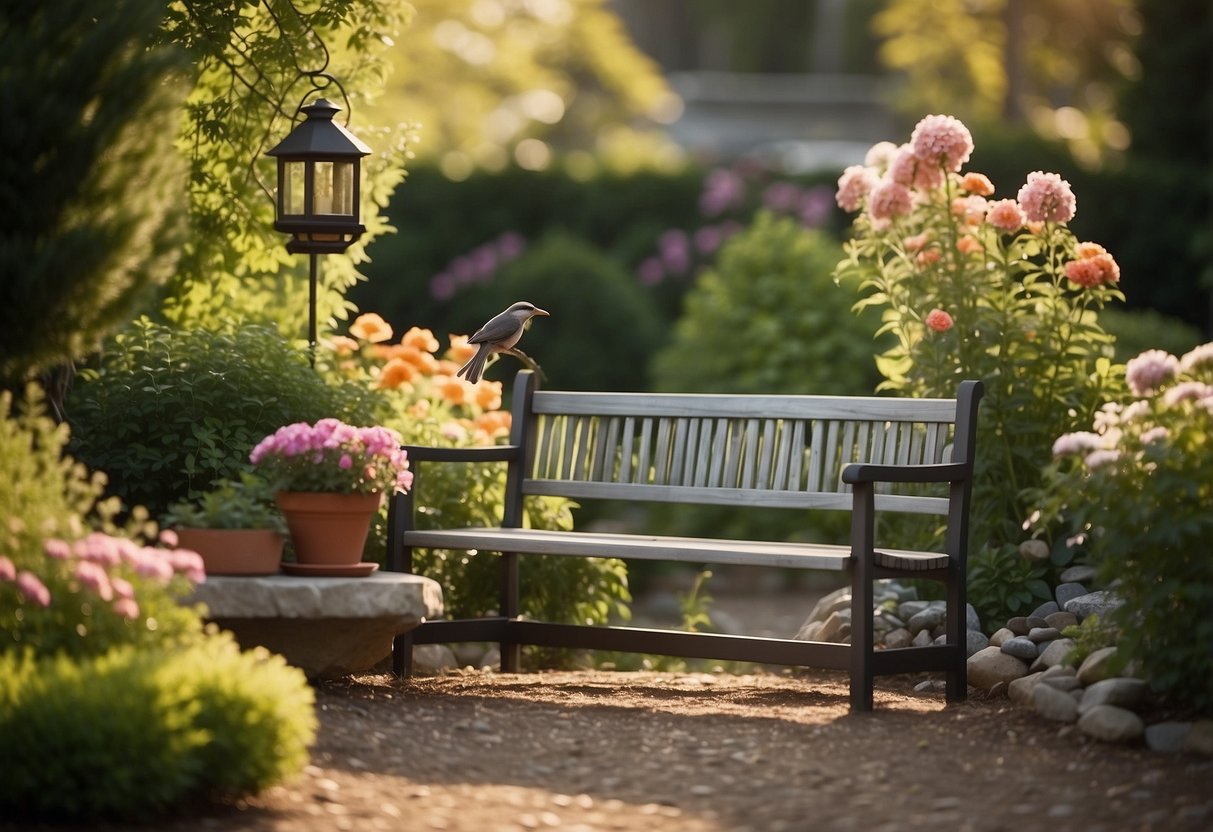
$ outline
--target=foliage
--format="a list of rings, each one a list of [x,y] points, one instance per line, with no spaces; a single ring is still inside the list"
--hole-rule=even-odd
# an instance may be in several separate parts
[[[880,310],[882,323],[879,333],[892,335],[895,344],[876,358],[883,388],[917,396],[950,397],[961,378],[983,379],[987,392],[981,408],[971,524],[975,547],[990,547],[998,558],[1013,558],[1031,507],[1022,491],[1037,484],[1053,439],[1078,414],[1091,414],[1120,387],[1112,365],[1112,340],[1099,324],[1098,313],[1107,303],[1120,300],[1119,269],[1110,254],[1095,243],[1078,243],[1066,223],[1074,217],[1076,201],[1068,183],[1053,174],[1031,173],[1016,199],[990,200],[995,187],[982,173],[959,173],[973,146],[965,125],[947,116],[927,116],[915,130],[912,142],[899,148],[886,144],[873,149],[870,167],[849,167],[840,180],[839,203],[860,212],[837,276],[858,281],[864,296],[855,308]],[[1004,576],[1001,570],[1024,571],[1024,566],[1006,564],[989,573],[991,590]],[[976,595],[973,602],[988,616],[999,600]],[[1005,588],[1003,598],[1022,598],[1021,588]]]
[[[1160,313],[1152,309],[1122,309],[1113,307],[1104,309],[1101,313],[1101,323],[1115,339],[1115,360],[1120,364],[1149,349],[1155,348],[1176,354],[1182,354],[1199,344],[1202,340],[1201,331],[1196,327],[1180,319]]]
[[[677,102],[654,63],[634,47],[618,17],[604,0],[569,0],[557,3],[512,3],[465,0],[411,0],[416,13],[409,36],[409,48],[390,52],[395,71],[378,111],[392,114],[403,113],[422,126],[418,154],[436,161],[449,179],[465,179],[476,169],[500,170],[512,160],[531,170],[547,167],[559,151],[572,151],[573,161],[587,173],[601,164],[628,171],[649,167],[668,167],[682,160],[677,147],[653,130],[653,122],[667,121],[677,115]]]
[[[45,821],[143,818],[191,798],[235,796],[258,791],[299,771],[307,760],[307,747],[315,735],[313,695],[301,672],[262,652],[241,654],[229,635],[216,636],[183,650],[117,650],[81,662],[64,656],[39,659],[20,653],[0,654],[0,744],[22,764],[11,766],[0,784],[0,808],[6,818]]]
[[[412,326],[395,344],[393,328],[376,313],[364,313],[350,326],[350,337],[340,335],[326,342],[317,363],[331,379],[373,388],[383,397],[377,420],[399,432],[407,445],[465,447],[492,445],[508,436],[512,414],[502,410],[503,383],[484,379],[472,385],[454,373],[476,351],[463,335],[451,335],[449,347],[439,355],[440,345],[430,330]],[[612,614],[627,614],[627,570],[621,561],[552,557],[523,557],[520,572],[526,614],[542,619],[586,623],[605,623]],[[427,463],[413,466],[418,526],[443,528],[500,525],[504,503],[505,467],[493,464],[466,465]],[[443,587],[446,612],[453,617],[474,616],[499,607],[499,560],[496,555],[445,550],[416,550],[414,570],[438,581]],[[531,497],[524,501],[525,522],[530,528],[571,529],[573,503],[564,499]],[[382,521],[372,532],[381,550],[384,532]]]
[[[167,528],[248,529],[272,529],[282,533],[286,532],[285,523],[273,500],[274,493],[265,480],[253,474],[244,473],[237,480],[222,479],[211,489],[200,494],[195,499],[180,501],[169,506],[160,521]]]
[[[700,276],[685,297],[685,308],[669,343],[653,358],[654,389],[678,392],[777,393],[802,394],[869,394],[879,379],[872,364],[870,332],[876,327],[875,315],[848,315],[856,287],[835,286],[830,275],[842,252],[836,243],[819,231],[808,230],[792,220],[762,212],[752,226],[726,243],[713,268]]]
[[[323,257],[317,308],[320,328],[349,313],[343,294],[361,278],[356,267],[365,260],[365,245],[391,229],[379,211],[403,177],[412,130],[395,116],[384,127],[364,118],[370,102],[383,88],[390,69],[387,51],[412,12],[406,0],[322,0],[306,4],[282,0],[232,3],[228,0],[197,0],[171,4],[161,38],[186,50],[196,71],[178,141],[190,167],[189,210],[191,233],[178,273],[169,287],[164,313],[177,324],[214,328],[221,322],[246,321],[277,324],[284,333],[302,333],[307,316],[307,260],[286,253],[281,235],[272,229],[275,165],[263,154],[292,128],[298,105],[323,94],[346,110],[350,129],[376,152],[363,160],[361,217],[368,230],[347,254]]]
[[[914,0],[891,0],[872,20],[873,29],[883,40],[879,55],[887,67],[906,76],[896,100],[903,113],[946,110],[978,123],[1027,122],[1041,135],[1066,140],[1074,154],[1089,166],[1097,166],[1108,154],[1123,151],[1129,144],[1128,132],[1114,111],[1115,90],[1138,69],[1131,50],[1134,35],[1142,25],[1133,0],[1100,0],[1084,3],[1049,0],[1033,4],[1001,0],[976,4],[962,0],[940,0],[925,5]]]
[[[0,255],[0,381],[11,384],[92,350],[95,341],[126,321],[153,286],[166,280],[177,257],[178,195],[184,186],[183,170],[171,144],[183,94],[181,53],[168,48],[148,48],[164,11],[158,4],[129,0],[68,4],[25,2],[5,3],[0,11],[0,46],[5,65],[0,77],[0,97],[17,122],[0,133],[0,179],[5,185],[0,205],[7,220]]]
[[[1102,621],[1099,615],[1091,614],[1084,618],[1080,624],[1067,627],[1062,631],[1062,635],[1073,640],[1075,644],[1072,652],[1066,659],[1066,664],[1080,666],[1087,657],[1098,650],[1115,645],[1119,635],[1119,629],[1112,623]],[[1118,672],[1123,669],[1124,658],[1118,650],[1112,661],[1113,671]]]
[[[407,454],[400,448],[402,436],[394,430],[380,426],[358,428],[330,418],[318,420],[313,426],[303,422],[284,426],[260,441],[251,451],[250,460],[269,479],[275,490],[365,494],[383,493],[390,490],[405,491],[411,483],[412,475],[408,470]]]
[[[148,532],[144,514],[137,514],[127,530],[113,525],[114,501],[99,501],[105,480],[63,454],[69,431],[45,415],[39,390],[32,385],[22,408],[10,415],[11,394],[0,396],[0,514],[8,519],[0,529],[0,605],[7,613],[0,617],[0,654],[32,647],[44,656],[60,652],[73,656],[96,655],[124,643],[141,646],[189,641],[201,628],[194,611],[178,606],[178,599],[190,586],[185,576],[197,577],[201,568],[191,553],[141,546],[124,537]]]
[[[247,456],[259,439],[284,424],[333,417],[360,424],[373,423],[373,393],[360,385],[328,385],[309,365],[305,354],[288,344],[272,327],[247,325],[214,331],[170,327],[142,319],[112,339],[94,367],[82,372],[71,395],[72,451],[90,467],[108,472],[112,491],[129,506],[144,505],[158,516],[172,503],[196,496],[219,480],[237,478],[242,471],[252,471]]]
[[[1205,555],[1213,524],[1208,508],[1213,498],[1213,472],[1207,463],[1213,447],[1213,342],[1197,347],[1179,359],[1160,350],[1149,350],[1126,364],[1126,380],[1133,400],[1127,404],[1109,403],[1093,421],[1092,429],[1059,436],[1053,448],[1058,460],[1049,470],[1048,494],[1053,499],[1042,501],[1042,523],[1065,512],[1081,518],[1090,537],[1089,552],[1103,582],[1113,586],[1125,604],[1110,614],[1110,622],[1120,627],[1118,648],[1127,658],[1138,661],[1153,686],[1178,702],[1206,712],[1213,710],[1213,657],[1207,649],[1213,630],[1208,611],[1213,603],[1213,561]]]

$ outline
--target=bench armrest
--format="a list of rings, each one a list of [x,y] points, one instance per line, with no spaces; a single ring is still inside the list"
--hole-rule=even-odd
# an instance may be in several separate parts
[[[439,447],[408,445],[402,445],[410,461],[469,462],[511,461],[519,457],[520,447],[516,445],[496,445],[487,447],[467,448]]]
[[[971,477],[971,467],[962,463],[892,465],[865,463],[851,463],[844,468],[841,478],[844,483],[851,484],[870,482],[903,483],[933,483],[962,481]]]

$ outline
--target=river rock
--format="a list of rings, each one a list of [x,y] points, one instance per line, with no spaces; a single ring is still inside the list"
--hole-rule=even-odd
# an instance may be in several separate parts
[[[913,636],[907,629],[901,627],[890,631],[885,635],[884,642],[886,648],[893,649],[908,647],[912,643]]]
[[[1073,582],[1088,585],[1095,580],[1096,574],[1095,568],[1087,565],[1076,565],[1068,568],[1060,574],[1059,580],[1063,582]]]
[[[1213,720],[1206,720],[1194,721],[1185,739],[1184,751],[1199,754],[1213,759]]]
[[[1147,746],[1153,751],[1165,753],[1178,753],[1184,749],[1186,739],[1192,728],[1192,723],[1168,721],[1151,725],[1145,728],[1145,739]]]
[[[1057,665],[1062,664],[1075,646],[1073,639],[1061,638],[1048,643],[1048,647],[1043,647],[1034,665],[1039,664],[1033,669],[1043,669]]]
[[[968,629],[966,632],[966,658],[973,655],[989,646],[989,640],[980,630]]]
[[[1027,661],[1035,660],[1039,654],[1038,645],[1026,636],[1015,636],[1003,642],[1000,646],[1000,650],[1005,653]]]
[[[917,613],[908,620],[907,627],[914,635],[924,630],[932,630],[942,624],[946,617],[946,608],[937,606],[931,606]]]
[[[1056,628],[1050,627],[1037,627],[1031,629],[1028,634],[1027,638],[1036,644],[1053,641],[1061,637],[1061,633]]]
[[[1083,712],[1102,705],[1109,705],[1132,709],[1141,702],[1147,690],[1147,684],[1143,680],[1124,677],[1114,677],[1097,682],[1086,687],[1080,707]]]
[[[1107,614],[1123,605],[1123,599],[1108,590],[1100,590],[1068,600],[1065,606],[1065,610],[1074,614],[1081,621],[1091,614],[1098,615],[1101,620],[1106,620]]]
[[[1064,610],[1066,603],[1070,600],[1088,594],[1088,590],[1080,583],[1076,582],[1067,582],[1059,584],[1055,589],[1054,594],[1060,610]]]
[[[1008,640],[1015,637],[1015,633],[1010,629],[1003,627],[993,633],[989,639],[989,643],[994,646],[1000,646]]]
[[[1082,733],[1107,742],[1130,742],[1140,739],[1144,733],[1144,723],[1136,714],[1129,710],[1112,705],[1099,704],[1081,713],[1078,722],[1078,728]]]
[[[1026,636],[1030,629],[1027,621],[1027,617],[1023,616],[1016,616],[1009,619],[1006,623],[1006,628],[1010,630],[1014,635],[1021,636]]]
[[[972,604],[966,604],[966,629],[974,631],[981,631],[982,629],[980,618],[976,610]]]
[[[1012,703],[1021,706],[1031,706],[1033,702],[1033,690],[1041,681],[1044,672],[1036,672],[1011,681],[1007,686],[1008,697]]]
[[[1112,677],[1111,662],[1117,653],[1117,649],[1114,645],[1093,651],[1083,661],[1078,670],[1078,678],[1085,685],[1090,685],[1108,678]]]
[[[1033,707],[1040,716],[1055,721],[1069,723],[1076,721],[1078,717],[1078,705],[1072,697],[1050,685],[1047,680],[1036,685],[1032,693]]]
[[[988,647],[975,654],[967,660],[967,674],[969,684],[983,691],[990,691],[997,683],[1008,683],[1027,674],[1028,668],[1026,662],[1003,652],[998,647]]]
[[[1045,618],[1047,625],[1060,631],[1070,626],[1074,626],[1078,624],[1077,616],[1072,613],[1063,610],[1050,615]]]

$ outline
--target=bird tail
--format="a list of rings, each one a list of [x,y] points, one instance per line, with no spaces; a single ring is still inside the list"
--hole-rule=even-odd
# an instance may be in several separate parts
[[[462,367],[457,371],[456,375],[465,377],[468,382],[474,384],[478,382],[481,376],[489,353],[484,350],[478,350],[476,354]]]

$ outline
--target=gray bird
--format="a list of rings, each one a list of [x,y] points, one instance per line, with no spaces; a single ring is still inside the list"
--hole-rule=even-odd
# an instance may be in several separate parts
[[[469,338],[467,343],[479,345],[476,354],[457,372],[457,376],[463,376],[471,383],[476,383],[480,378],[487,360],[491,354],[512,350],[521,337],[530,319],[535,316],[548,316],[549,312],[535,307],[531,302],[521,301],[515,303],[501,313],[491,319]]]

